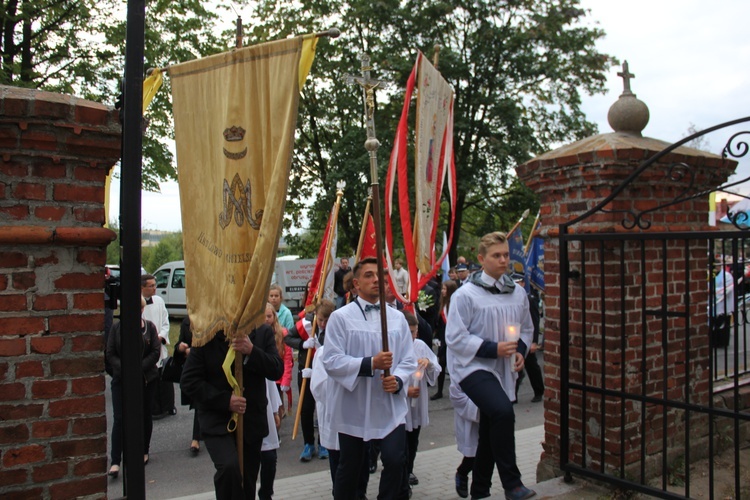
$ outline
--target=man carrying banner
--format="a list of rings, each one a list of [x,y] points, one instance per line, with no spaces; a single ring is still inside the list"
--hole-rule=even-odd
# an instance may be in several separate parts
[[[512,403],[515,399],[515,381],[524,364],[524,358],[532,339],[533,327],[525,291],[506,274],[510,261],[508,241],[504,233],[495,232],[485,235],[480,241],[478,259],[483,268],[470,276],[467,283],[452,295],[446,330],[446,339],[448,347],[448,364],[451,368],[452,381],[459,383],[462,390],[480,410],[479,445],[475,467],[481,467],[484,457],[491,456],[497,467],[507,499],[520,500],[533,497],[536,493],[524,486],[516,462],[514,429],[515,417]]]
[[[269,432],[266,412],[267,404],[265,379],[278,380],[283,374],[283,362],[277,351],[273,329],[264,323],[246,336],[237,337],[229,343],[223,331],[219,331],[210,342],[200,347],[193,347],[186,361],[181,380],[181,388],[194,400],[204,442],[216,469],[214,484],[217,499],[255,500],[255,488],[260,462],[262,440]],[[242,397],[235,395],[228,379],[232,371],[233,363],[227,367],[225,360],[230,347],[243,357],[242,370],[244,389]],[[244,430],[243,449],[244,463],[241,471],[234,430],[238,426],[233,414],[242,415]]]
[[[191,221],[184,229],[185,266],[191,276],[186,285],[187,296],[195,298],[188,306],[193,332],[193,347],[183,374],[183,385],[196,403],[207,448],[217,468],[215,479],[217,499],[253,498],[261,440],[267,432],[265,385],[262,378],[277,380],[284,370],[271,327],[262,324],[283,220],[299,104],[299,94],[312,65],[318,37],[339,35],[337,30],[283,39],[241,48],[242,35],[239,31],[237,49],[170,66],[175,137],[181,195],[182,220]],[[246,489],[242,491],[242,470]]]
[[[327,402],[330,408],[332,429],[339,434],[340,460],[334,483],[334,500],[348,500],[355,498],[359,473],[366,455],[366,442],[375,439],[381,440],[381,453],[384,466],[381,476],[378,499],[398,499],[409,489],[405,472],[405,418],[407,411],[407,397],[403,384],[417,369],[410,330],[403,314],[389,307],[383,307],[378,303],[380,294],[377,261],[373,258],[366,258],[355,264],[353,284],[358,296],[354,301],[332,313],[328,321],[325,348],[321,361],[332,382],[330,395]],[[382,340],[380,314],[387,314],[389,351],[382,351]],[[389,376],[384,376],[383,370],[390,370]]]

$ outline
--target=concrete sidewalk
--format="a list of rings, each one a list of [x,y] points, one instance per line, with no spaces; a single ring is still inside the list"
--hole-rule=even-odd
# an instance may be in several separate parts
[[[517,461],[525,485],[535,490],[538,498],[597,499],[603,492],[581,481],[566,485],[560,478],[536,484],[536,468],[541,456],[544,433],[543,425],[516,432],[516,445]],[[420,483],[413,487],[413,500],[422,499],[438,499],[459,498],[455,490],[454,475],[462,457],[454,445],[418,453],[414,472]],[[310,500],[323,499],[328,500],[332,498],[330,473],[325,471],[276,480],[274,487],[274,498],[281,500]],[[367,494],[370,499],[376,499],[380,473],[380,467],[377,472],[371,475]],[[504,498],[499,478],[496,471],[493,478],[493,498]],[[208,500],[214,498],[214,491],[183,497],[178,500]]]

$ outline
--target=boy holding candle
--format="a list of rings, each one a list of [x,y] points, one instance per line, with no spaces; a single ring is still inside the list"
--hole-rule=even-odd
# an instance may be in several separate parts
[[[476,462],[491,458],[496,464],[507,499],[522,500],[534,496],[535,492],[524,486],[516,463],[514,429],[515,418],[512,404],[515,399],[515,382],[532,339],[533,329],[527,296],[523,288],[516,285],[507,274],[510,258],[508,241],[504,233],[495,232],[485,235],[480,242],[478,259],[483,268],[470,276],[465,286],[460,287],[452,296],[446,331],[446,338],[451,376],[480,410],[479,445]]]
[[[418,478],[414,475],[413,471],[419,440],[419,436],[421,429],[429,424],[428,407],[428,395],[427,384],[434,385],[437,375],[442,371],[437,358],[432,350],[421,340],[417,338],[419,321],[415,315],[407,311],[403,311],[410,329],[414,343],[414,352],[417,359],[417,369],[412,376],[407,395],[410,400],[406,418],[407,468],[409,486],[418,485]]]

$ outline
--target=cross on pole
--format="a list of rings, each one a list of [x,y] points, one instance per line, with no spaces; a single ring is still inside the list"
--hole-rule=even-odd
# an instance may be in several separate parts
[[[377,88],[383,88],[387,86],[386,82],[372,78],[370,72],[372,68],[370,65],[370,57],[366,54],[360,55],[361,65],[361,76],[348,75],[344,75],[344,81],[348,84],[357,84],[361,86],[363,90],[365,116],[367,136],[368,140],[372,139],[376,140],[374,117],[374,90]],[[372,147],[376,150],[379,145],[370,145],[370,148],[366,142],[365,148],[370,152]]]
[[[361,63],[361,77],[350,75],[344,75],[344,81],[349,84],[358,84],[363,88],[364,104],[364,115],[366,124],[367,138],[365,142],[365,149],[369,152],[370,166],[371,188],[373,201],[372,205],[374,228],[375,226],[376,253],[379,287],[379,295],[382,347],[382,351],[389,351],[388,332],[387,326],[385,292],[385,274],[382,261],[384,248],[381,227],[380,202],[377,161],[377,150],[380,144],[376,137],[375,129],[374,114],[375,107],[374,94],[375,89],[385,87],[385,82],[371,78],[370,73],[371,69],[369,56],[363,53],[360,57]],[[390,376],[390,370],[386,369],[384,373],[385,378]]]
[[[623,62],[622,67],[623,71],[617,73],[617,77],[618,76],[623,78],[624,86],[624,90],[623,94],[632,94],[630,86],[630,79],[635,77],[635,75],[629,72],[628,64],[627,60]]]

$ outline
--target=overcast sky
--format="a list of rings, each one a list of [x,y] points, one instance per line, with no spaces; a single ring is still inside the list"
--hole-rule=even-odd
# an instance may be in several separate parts
[[[581,0],[583,8],[590,9],[589,22],[595,23],[607,33],[598,44],[598,50],[629,62],[629,71],[635,75],[630,88],[650,109],[650,120],[643,135],[671,142],[677,141],[686,135],[691,124],[700,130],[723,122],[750,115],[750,42],[747,25],[750,20],[750,0],[720,0],[713,2],[702,0]],[[144,229],[177,230],[181,228],[178,189],[176,183],[163,183],[161,194],[143,193],[142,225]],[[583,96],[583,108],[590,120],[596,123],[601,133],[612,132],[606,120],[608,109],[623,91],[622,79],[615,75],[621,68],[613,68],[608,75],[609,92],[605,95]],[[708,136],[709,151],[719,154],[729,136],[740,129]],[[116,219],[119,211],[119,183],[113,182],[110,219]]]

